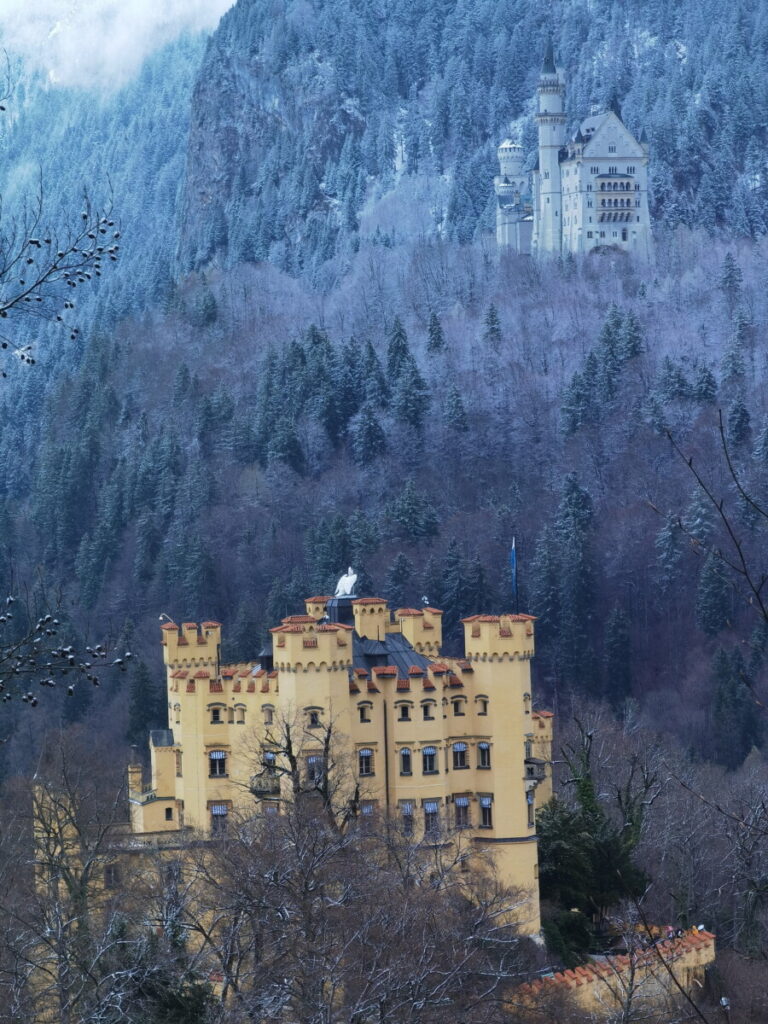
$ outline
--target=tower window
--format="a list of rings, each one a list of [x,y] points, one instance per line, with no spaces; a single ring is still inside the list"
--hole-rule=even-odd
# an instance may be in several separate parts
[[[608,149],[609,153],[615,153],[616,151],[616,146],[617,145],[613,144],[608,146]]]
[[[399,707],[399,717],[398,715],[400,721],[411,721],[410,705],[406,704],[401,704]]]
[[[590,167],[590,173],[593,174],[598,174],[599,172],[599,167],[595,166],[591,166],[593,167]]]
[[[165,809],[165,821],[173,821],[173,808],[169,807]]]
[[[182,751],[178,750],[175,753],[175,768],[177,777],[182,777]]]
[[[535,818],[534,795],[532,791],[529,791],[526,796],[527,808],[527,821],[528,827],[534,827],[535,823]]]

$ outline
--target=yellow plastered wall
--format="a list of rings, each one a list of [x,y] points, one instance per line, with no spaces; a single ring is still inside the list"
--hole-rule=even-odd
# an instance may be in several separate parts
[[[415,839],[422,837],[429,805],[436,801],[441,824],[461,829],[462,846],[494,857],[503,880],[530,897],[520,917],[525,931],[539,931],[534,806],[552,791],[548,780],[532,780],[526,770],[526,756],[550,763],[551,717],[532,712],[530,663],[535,649],[531,616],[474,616],[464,621],[466,658],[440,660],[441,613],[435,609],[398,610],[392,623],[385,601],[374,598],[351,601],[357,634],[382,641],[389,632],[399,632],[431,661],[427,666],[413,664],[404,676],[402,666],[353,667],[353,627],[324,621],[328,597],[308,598],[306,614],[286,617],[273,631],[273,670],[269,672],[252,665],[220,667],[221,628],[218,623],[164,625],[163,643],[168,682],[169,723],[174,745],[152,745],[152,792],[142,794],[141,780],[131,768],[133,831],[158,832],[181,827],[209,830],[213,802],[252,807],[251,780],[259,770],[261,746],[269,748],[275,736],[264,716],[268,707],[275,722],[292,722],[294,745],[303,758],[320,751],[327,726],[333,726],[336,762],[350,789],[357,785],[361,802],[398,817],[411,807]],[[209,775],[211,750],[226,752],[227,775],[220,778]],[[371,750],[371,773],[361,776],[360,750]],[[272,800],[281,793],[267,785],[255,798]],[[434,771],[426,771],[425,749],[435,747]],[[491,799],[491,821],[483,817],[482,805]],[[164,819],[167,806],[174,806],[173,821]],[[234,715],[242,707],[244,723]],[[463,759],[455,751],[465,746]]]

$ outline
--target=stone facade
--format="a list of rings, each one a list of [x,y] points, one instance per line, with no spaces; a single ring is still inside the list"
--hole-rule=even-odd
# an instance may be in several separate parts
[[[499,147],[500,174],[494,180],[497,199],[497,243],[522,254],[549,255],[584,253],[609,247],[648,259],[653,252],[648,201],[648,172],[649,148],[643,132],[639,142],[624,125],[616,103],[608,110],[583,120],[570,140],[566,138],[565,83],[564,73],[555,66],[551,45],[544,60],[537,90],[538,157],[531,179],[530,195],[527,176],[523,172],[523,148],[507,139]]]

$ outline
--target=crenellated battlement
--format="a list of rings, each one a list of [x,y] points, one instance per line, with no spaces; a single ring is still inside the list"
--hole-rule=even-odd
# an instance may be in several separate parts
[[[509,660],[513,658],[528,659],[534,656],[534,627],[535,617],[527,614],[507,614],[505,615],[476,615],[463,619],[465,638],[465,657],[470,660]]]

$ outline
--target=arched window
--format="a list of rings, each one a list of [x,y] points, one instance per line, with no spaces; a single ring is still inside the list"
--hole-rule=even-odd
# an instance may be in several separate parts
[[[227,773],[227,755],[225,751],[217,750],[209,752],[209,777],[224,777]]]
[[[410,748],[405,747],[400,750],[400,775],[412,775],[412,753]]]
[[[359,776],[364,777],[374,775],[374,751],[370,748],[363,748],[358,751]]]
[[[468,767],[467,758],[467,744],[463,742],[458,742],[453,744],[452,748],[453,756],[453,770],[464,769]]]

